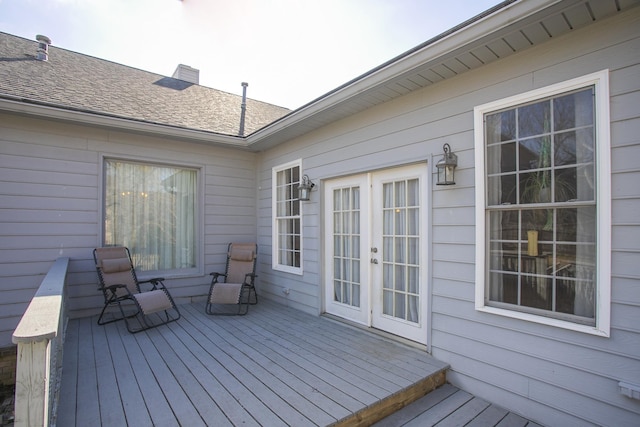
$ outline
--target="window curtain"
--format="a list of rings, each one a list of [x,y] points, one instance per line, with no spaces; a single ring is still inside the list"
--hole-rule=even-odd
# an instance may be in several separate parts
[[[105,245],[126,245],[131,251],[137,268],[143,271],[191,268],[196,267],[196,213],[197,171],[172,167],[107,160],[105,164]]]

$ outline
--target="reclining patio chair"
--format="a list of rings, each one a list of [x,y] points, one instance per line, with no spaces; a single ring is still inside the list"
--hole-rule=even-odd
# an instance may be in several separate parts
[[[93,254],[99,280],[99,288],[104,294],[104,306],[98,319],[98,324],[102,325],[123,319],[129,332],[134,333],[174,321],[180,318],[180,313],[163,282],[164,278],[155,278],[139,282],[127,247],[105,247],[94,249]],[[118,307],[116,312],[111,319],[105,320],[105,313],[108,307]]]
[[[257,305],[257,296],[255,288],[257,249],[257,245],[253,243],[230,243],[228,247],[225,273],[211,272],[212,280],[206,305],[206,313],[212,315],[218,314],[231,315],[243,315],[247,313],[250,305]],[[221,308],[225,305],[238,305],[237,312],[232,312],[228,309]]]

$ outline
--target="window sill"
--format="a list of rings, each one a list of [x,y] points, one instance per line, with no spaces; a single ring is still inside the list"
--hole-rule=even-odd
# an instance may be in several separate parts
[[[148,271],[137,273],[137,278],[141,281],[147,280],[153,278],[161,277],[166,280],[181,279],[198,277],[202,277],[208,275],[208,273],[204,273],[199,269],[186,269],[183,271],[174,270],[156,271]]]
[[[525,321],[570,330],[577,332],[608,338],[610,335],[609,329],[605,330],[596,326],[583,325],[567,321],[540,316],[533,314],[514,311],[500,308],[485,306],[476,307],[476,311]]]
[[[274,265],[272,266],[273,270],[289,273],[301,276],[303,275],[303,271],[302,268],[294,267],[279,265]]]

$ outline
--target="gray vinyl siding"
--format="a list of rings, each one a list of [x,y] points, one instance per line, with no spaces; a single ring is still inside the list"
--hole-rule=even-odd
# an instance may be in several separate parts
[[[451,364],[448,380],[466,390],[494,401],[499,401],[511,409],[544,424],[555,425],[636,425],[640,419],[640,402],[624,397],[618,393],[618,381],[640,384],[640,295],[637,291],[640,279],[638,234],[640,226],[639,150],[640,136],[640,72],[638,52],[640,48],[639,14],[637,8],[626,16],[613,19],[558,39],[554,45],[540,47],[489,66],[476,74],[474,83],[481,88],[467,95],[472,101],[466,108],[555,83],[606,68],[610,69],[610,93],[612,176],[612,213],[611,338],[603,338],[481,313],[474,312],[474,219],[471,213],[441,222],[437,211],[449,212],[450,198],[459,197],[448,190],[434,192],[433,335],[433,355]],[[442,246],[454,246],[448,253],[456,253],[458,258],[444,258]],[[473,188],[473,177],[459,184]],[[468,213],[475,200],[462,189],[469,201]],[[507,69],[510,75],[502,77]]]
[[[0,348],[11,345],[11,335],[24,311],[54,260],[63,256],[71,259],[68,281],[69,308],[71,316],[82,316],[96,313],[101,308],[102,298],[97,289],[91,250],[101,243],[101,154],[119,158],[200,167],[202,191],[200,200],[202,221],[199,226],[203,261],[203,275],[169,278],[166,283],[179,303],[202,299],[208,290],[209,271],[224,271],[227,244],[232,241],[256,241],[256,189],[255,154],[240,150],[217,148],[171,140],[166,140],[3,114],[0,118],[0,272]]]
[[[628,13],[557,38],[537,47],[426,88],[324,127],[263,154],[259,179],[258,235],[265,255],[271,251],[271,167],[299,158],[303,169],[319,187],[303,205],[304,241],[304,273],[300,276],[273,271],[263,264],[262,287],[268,295],[307,312],[321,312],[322,254],[323,239],[331,234],[322,228],[322,180],[433,158],[432,164],[441,158],[442,146],[447,141],[458,156],[455,187],[431,187],[431,331],[430,348],[435,357],[452,365],[447,380],[461,388],[545,425],[637,425],[640,418],[640,402],[618,394],[618,381],[640,384],[640,241],[640,56],[640,7]],[[475,189],[473,107],[482,104],[605,69],[610,69],[612,172],[612,275],[611,338],[604,338],[475,311]],[[281,293],[282,286],[292,288],[288,298]]]
[[[431,185],[429,199],[431,260],[428,266],[431,311],[428,347],[435,357],[451,365],[447,380],[464,390],[545,425],[639,425],[640,402],[618,394],[617,382],[640,383],[640,185],[640,6],[613,18],[604,20],[515,55],[488,64],[333,123],[260,153],[213,147],[0,114],[0,348],[10,344],[11,333],[46,272],[58,256],[70,257],[69,305],[74,317],[97,312],[101,305],[90,252],[100,241],[101,206],[100,185],[100,153],[126,158],[201,166],[203,191],[202,226],[204,269],[202,276],[173,278],[166,282],[180,303],[204,297],[207,290],[208,272],[223,270],[228,241],[258,241],[259,247],[257,288],[259,295],[316,315],[322,312],[323,248],[330,233],[323,229],[323,180],[424,161],[433,177],[434,165],[442,156],[442,145],[447,142],[458,156],[457,185],[444,188]],[[606,338],[479,312],[474,309],[475,285],[475,188],[473,107],[594,72],[610,69],[611,147],[612,170],[611,337]],[[303,273],[299,275],[272,270],[272,168],[300,158],[303,171],[317,184],[310,201],[302,203],[303,239]]]

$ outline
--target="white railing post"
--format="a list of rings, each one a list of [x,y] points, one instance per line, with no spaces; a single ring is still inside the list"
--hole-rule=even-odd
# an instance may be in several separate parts
[[[58,258],[44,279],[13,334],[13,343],[18,345],[17,355],[15,401],[15,426],[49,426],[55,413],[55,396],[62,359],[63,333],[66,320],[64,294],[66,276],[70,258]]]

